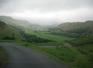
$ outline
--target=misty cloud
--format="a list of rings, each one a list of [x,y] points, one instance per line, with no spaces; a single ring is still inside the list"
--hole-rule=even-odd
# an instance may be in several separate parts
[[[48,24],[59,23],[71,21],[80,21],[93,20],[93,0],[0,0],[0,15],[4,15],[11,16],[15,18],[25,19],[32,22],[33,23],[44,24]]]

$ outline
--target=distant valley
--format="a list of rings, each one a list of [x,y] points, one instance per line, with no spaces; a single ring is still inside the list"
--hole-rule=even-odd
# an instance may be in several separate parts
[[[33,24],[28,22],[29,21],[22,20],[18,20],[11,18],[13,17],[4,16],[0,16],[0,42],[11,42],[20,43],[17,45],[21,46],[25,46],[24,47],[30,48],[43,53],[47,55],[52,57],[54,59],[58,61],[67,65],[72,68],[91,68],[93,67],[92,63],[93,65],[93,21],[77,22],[69,22],[60,24],[56,26],[57,25],[53,26],[42,26]],[[44,46],[49,47],[55,47],[53,48],[43,48]],[[68,44],[71,46],[63,46]]]

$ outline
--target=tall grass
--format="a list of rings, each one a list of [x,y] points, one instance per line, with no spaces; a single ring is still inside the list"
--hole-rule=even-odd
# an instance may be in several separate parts
[[[92,63],[90,63],[93,68],[93,44],[86,44],[88,45],[84,45],[77,48],[79,51],[80,52],[85,55],[89,57],[90,60],[88,60]]]

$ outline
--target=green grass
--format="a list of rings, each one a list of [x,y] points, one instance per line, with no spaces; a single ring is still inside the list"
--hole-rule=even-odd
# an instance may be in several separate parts
[[[62,63],[67,65],[72,68],[91,68],[91,64],[90,57],[86,56],[88,55],[83,54],[79,51],[78,50],[78,49],[71,47],[65,47],[57,48],[59,47],[55,48],[48,48],[50,49],[46,48],[43,48],[39,46],[38,45],[40,44],[36,45],[35,45],[31,43],[32,44],[28,43],[22,43],[19,45],[24,46],[25,46],[25,47],[33,49],[43,53],[51,57],[56,60],[61,62]]]
[[[23,39],[19,32],[19,31],[12,29],[7,26],[6,26],[3,28],[0,27],[0,39],[1,39],[6,36],[10,36],[11,37],[14,32],[14,35],[15,39],[20,41],[21,40]]]
[[[59,36],[53,35],[47,32],[39,32],[35,33],[34,31],[30,31],[26,30],[25,33],[35,35],[39,37],[52,40],[60,42],[67,40],[71,40],[72,38],[65,37],[63,36]]]
[[[78,43],[86,42],[93,41],[93,36],[88,36],[90,37],[86,37],[73,40],[73,42]]]
[[[0,34],[0,39],[1,39],[6,36],[8,35]]]
[[[85,45],[78,47],[79,49],[87,53],[93,53],[93,44],[88,44],[86,45]]]
[[[21,42],[13,41],[19,43],[20,43],[25,46],[25,45],[29,45],[33,46],[31,45],[40,46],[63,46],[63,43],[57,42],[53,42],[41,43],[33,43]],[[13,42],[12,40],[11,42]]]
[[[8,61],[7,54],[7,53],[0,45],[0,68]]]
[[[92,66],[93,67],[92,63],[93,64],[93,44],[88,44],[81,46],[77,47],[78,50],[83,54],[89,57],[90,58],[90,62],[92,62],[90,63]]]

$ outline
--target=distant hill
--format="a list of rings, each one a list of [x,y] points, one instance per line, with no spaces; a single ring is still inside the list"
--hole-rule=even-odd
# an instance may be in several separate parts
[[[2,21],[0,21],[0,26],[6,26],[6,24]]]
[[[32,24],[24,20],[17,20],[7,16],[0,16],[0,21],[3,21],[7,26],[13,30],[15,30],[22,34],[22,30],[24,33],[26,30],[33,31],[41,31],[39,30],[43,31],[47,31],[52,34],[55,35],[65,36],[75,38],[83,37],[91,35],[93,35],[93,21],[79,22],[71,22],[63,23],[57,26],[53,27],[50,28],[50,27],[43,27],[39,25]],[[49,28],[49,30],[47,29]]]
[[[93,35],[93,21],[88,21],[84,22],[71,22],[63,23],[54,28],[49,29],[49,31],[53,34],[58,35],[62,35],[72,37],[80,37],[84,36]]]
[[[0,21],[0,28],[4,28],[6,25],[7,24],[2,21]]]
[[[32,24],[24,20],[17,20],[7,16],[0,16],[0,21],[4,21],[6,24],[19,26],[25,27],[30,25]]]
[[[0,21],[2,21],[6,23],[6,24],[11,26],[17,28],[24,30],[27,30],[25,29],[30,30],[40,30],[48,28],[47,26],[43,26],[45,27],[38,25],[29,23],[29,22],[25,20],[21,20],[13,19],[12,17],[6,16],[0,16]]]
[[[71,22],[73,23],[70,22],[64,23],[57,26],[57,28],[59,28],[65,31],[67,31],[80,28],[82,29],[83,28],[92,28],[93,24],[93,21],[88,21],[84,22]]]

